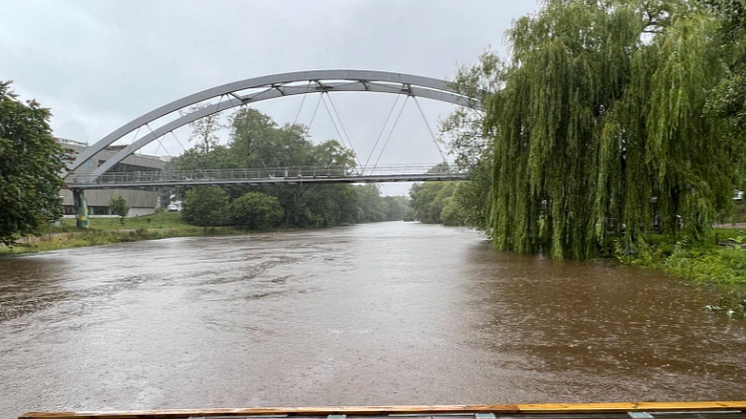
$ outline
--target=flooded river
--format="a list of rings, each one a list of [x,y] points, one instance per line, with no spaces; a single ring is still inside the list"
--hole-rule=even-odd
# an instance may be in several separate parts
[[[396,222],[308,231],[228,237],[184,238],[75,249],[0,259],[0,417],[12,417],[29,410],[57,410],[365,404],[428,404],[579,401],[705,400],[746,398],[746,323],[707,313],[703,308],[712,298],[657,273],[605,264],[554,260],[496,252],[476,232],[465,229]]]

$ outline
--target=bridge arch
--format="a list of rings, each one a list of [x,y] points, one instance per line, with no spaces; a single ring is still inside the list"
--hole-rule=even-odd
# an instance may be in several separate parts
[[[219,102],[182,116],[161,126],[138,138],[88,175],[91,180],[96,178],[141,148],[178,128],[205,117],[231,108],[276,98],[301,94],[337,92],[371,92],[401,94],[426,98],[477,109],[481,106],[478,100],[460,94],[452,84],[443,80],[407,74],[367,70],[333,69],[292,72],[252,78],[225,84],[201,91],[174,101],[153,110],[125,124],[81,152],[70,166],[65,176],[80,167],[97,153],[135,130],[170,114],[198,103],[220,97]],[[264,89],[257,93],[243,95],[238,92],[250,89]],[[308,82],[306,86],[291,85],[299,82]]]

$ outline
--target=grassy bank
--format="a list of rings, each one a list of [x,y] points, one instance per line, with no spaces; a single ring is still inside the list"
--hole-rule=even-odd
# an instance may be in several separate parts
[[[138,217],[126,218],[122,225],[118,217],[102,218],[95,217],[89,218],[89,229],[107,231],[126,230],[152,229],[196,227],[184,222],[181,218],[181,212],[162,212],[150,215]],[[40,227],[38,231],[41,234],[46,234],[62,232],[75,232],[86,231],[77,229],[75,218],[66,218],[61,220],[60,226],[57,227],[49,226]]]
[[[636,258],[625,262],[651,267],[669,272],[700,286],[713,287],[721,293],[720,301],[713,303],[707,307],[714,311],[721,311],[731,316],[746,318],[746,229],[728,228],[717,228],[715,232],[715,238],[707,242],[690,242],[684,239],[674,242],[661,241],[653,244],[649,252],[642,252]]]
[[[0,248],[0,256],[5,255],[28,253],[79,247],[178,237],[231,234],[245,233],[244,230],[231,227],[219,227],[206,229],[186,223],[181,218],[181,214],[176,212],[169,213],[165,212],[148,216],[129,218],[122,225],[118,218],[94,218],[90,219],[89,229],[83,230],[76,228],[74,219],[63,219],[59,226],[46,226],[38,230],[39,237],[30,237],[12,247],[6,247]]]

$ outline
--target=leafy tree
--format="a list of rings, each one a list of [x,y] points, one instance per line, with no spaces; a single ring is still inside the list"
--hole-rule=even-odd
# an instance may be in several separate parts
[[[355,156],[352,151],[342,146],[339,141],[333,139],[314,144],[308,137],[308,130],[300,125],[289,125],[279,126],[268,116],[254,109],[241,109],[231,116],[231,138],[227,146],[214,145],[208,153],[199,148],[194,147],[170,163],[171,167],[181,170],[244,168],[271,170],[277,170],[276,176],[294,176],[304,166],[320,167],[318,175],[352,170],[355,166]],[[285,215],[284,224],[302,227],[315,227],[390,219],[388,215],[389,206],[374,185],[358,186],[343,184],[309,185],[294,185],[231,186],[225,189],[234,201],[251,191],[276,197]]]
[[[194,147],[187,150],[178,157],[169,162],[169,166],[176,170],[189,170],[212,169],[227,169],[239,167],[233,155],[228,147],[221,145],[214,145],[208,153],[203,152],[201,147]]]
[[[403,220],[409,209],[409,198],[406,196],[386,196],[382,198],[386,204],[386,212],[385,219],[388,221],[396,221]]]
[[[462,211],[457,201],[452,197],[446,200],[440,215],[441,220],[444,225],[451,226],[459,226],[464,224],[465,217],[462,213]]]
[[[193,140],[197,141],[197,149],[204,153],[209,153],[218,143],[219,138],[216,133],[222,129],[227,128],[227,126],[221,122],[219,112],[197,120],[189,124],[192,129],[192,132],[189,138],[190,143]],[[197,104],[188,108],[188,110],[180,113],[183,115],[199,111],[211,105],[208,104]]]
[[[291,207],[294,213],[295,225],[306,227],[318,227],[358,222],[362,221],[359,206],[359,187],[348,185],[317,185],[310,186],[295,196],[296,200]]]
[[[522,252],[546,251],[554,257],[584,258],[611,253],[616,247],[630,252],[645,249],[652,232],[651,197],[656,197],[662,232],[670,238],[682,233],[695,240],[709,237],[716,213],[731,206],[733,190],[742,180],[745,167],[744,136],[727,134],[728,125],[707,111],[712,92],[733,74],[729,63],[733,58],[717,34],[722,20],[689,2],[670,0],[620,0],[616,1],[548,0],[538,14],[518,19],[508,33],[512,54],[503,86],[486,101],[484,130],[492,142],[492,186],[489,200],[493,238],[497,248]]]
[[[442,222],[441,215],[446,204],[451,199],[456,187],[456,182],[428,182],[420,184],[414,184],[410,190],[410,198],[411,196],[410,206],[414,213],[414,217],[422,223],[434,224]]]
[[[199,226],[205,226],[205,232],[208,226],[212,227],[224,224],[227,218],[229,203],[229,196],[222,188],[215,186],[201,186],[186,191],[186,201],[182,212],[182,216],[184,220],[195,224]]]
[[[230,212],[235,224],[243,227],[249,230],[258,230],[270,228],[279,224],[283,217],[283,211],[278,199],[258,192],[249,192],[234,200],[230,205]]]
[[[109,207],[112,213],[119,216],[121,226],[124,225],[124,221],[128,214],[130,207],[125,198],[120,195],[111,199],[109,203]]]
[[[486,51],[480,56],[477,64],[459,68],[452,86],[462,94],[473,99],[478,107],[459,107],[440,124],[441,131],[448,136],[451,154],[455,155],[455,165],[461,169],[468,170],[469,175],[467,181],[461,182],[454,197],[458,203],[458,212],[464,219],[460,221],[485,231],[489,230],[488,219],[490,203],[489,197],[493,178],[494,143],[490,137],[494,134],[493,130],[484,128],[485,111],[491,94],[503,88],[507,73],[507,64],[491,51]]]
[[[358,200],[360,211],[359,222],[378,222],[387,220],[386,214],[387,216],[388,207],[386,201],[383,200],[380,195],[380,191],[377,185],[370,183],[358,187],[358,191],[359,195]]]
[[[59,173],[64,169],[63,150],[54,140],[48,123],[51,113],[35,101],[21,102],[10,89],[10,82],[0,82],[0,244],[12,244],[14,239],[33,232],[38,225],[58,220],[62,213],[62,207],[59,192],[64,185]]]

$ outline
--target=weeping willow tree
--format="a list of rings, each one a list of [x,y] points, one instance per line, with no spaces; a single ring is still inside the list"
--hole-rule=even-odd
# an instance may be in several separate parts
[[[743,140],[722,137],[720,121],[704,112],[709,98],[720,82],[730,76],[717,41],[718,20],[695,4],[684,1],[547,0],[538,15],[520,18],[508,33],[512,56],[503,88],[488,99],[483,129],[493,140],[493,185],[490,197],[490,223],[495,244],[500,249],[524,252],[544,252],[556,257],[588,258],[617,251],[638,251],[646,248],[657,215],[662,233],[669,236],[684,235],[698,240],[707,236],[718,211],[731,207],[734,188],[744,177]]]

